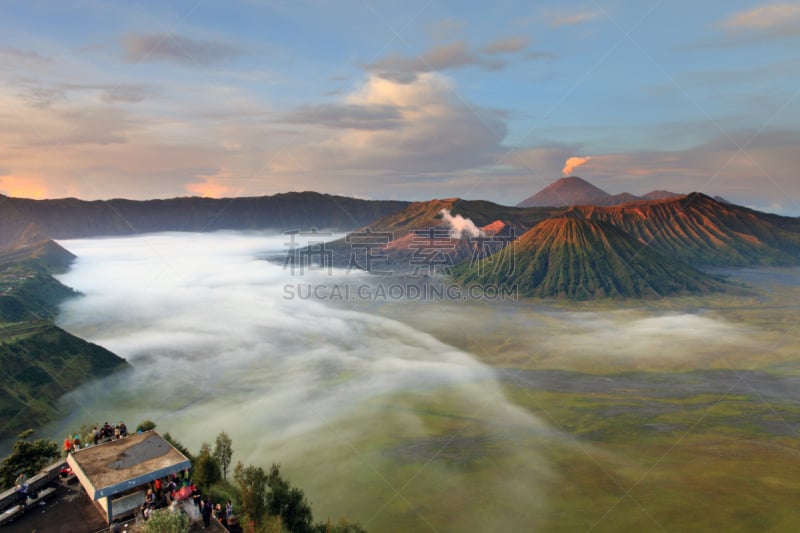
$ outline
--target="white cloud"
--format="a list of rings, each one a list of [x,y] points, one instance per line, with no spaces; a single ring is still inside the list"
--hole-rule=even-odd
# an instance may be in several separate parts
[[[770,4],[762,5],[752,9],[735,13],[721,23],[722,27],[732,32],[745,31],[754,31],[765,34],[770,33],[777,35],[800,34],[800,4],[783,3],[781,4]]]
[[[583,11],[573,11],[551,12],[546,15],[546,18],[549,19],[551,26],[555,27],[570,26],[574,26],[582,24],[597,18],[601,15],[599,11],[593,11],[585,10]]]

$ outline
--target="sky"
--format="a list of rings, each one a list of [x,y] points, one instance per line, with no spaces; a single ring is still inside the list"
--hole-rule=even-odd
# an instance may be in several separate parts
[[[564,175],[578,175],[610,193],[644,194],[656,188],[681,193],[700,191],[771,212],[800,216],[800,60],[800,2],[704,1],[468,2],[445,1],[197,0],[147,2],[6,0],[0,6],[0,194],[36,198],[165,198],[188,195],[226,197],[309,190],[364,198],[418,200],[446,197],[481,198],[512,206]]]

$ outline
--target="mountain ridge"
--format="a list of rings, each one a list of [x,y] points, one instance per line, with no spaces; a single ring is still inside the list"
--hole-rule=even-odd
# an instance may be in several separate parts
[[[410,202],[390,200],[365,200],[306,191],[265,196],[218,199],[191,197],[151,200],[132,200],[120,199],[87,201],[71,198],[48,200],[36,200],[7,197],[0,204],[0,250],[19,245],[25,234],[38,235],[38,238],[66,239],[102,236],[117,236],[166,231],[267,230],[283,231],[313,228],[340,231],[351,230],[406,207]]]

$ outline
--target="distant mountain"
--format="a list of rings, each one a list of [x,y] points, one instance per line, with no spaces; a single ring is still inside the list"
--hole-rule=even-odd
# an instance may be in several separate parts
[[[84,201],[72,198],[53,200],[33,200],[7,197],[0,204],[0,250],[20,244],[25,237],[64,239],[98,236],[124,235],[164,231],[269,230],[280,231],[315,228],[339,231],[351,230],[406,207],[410,202],[363,200],[310,192],[298,192],[270,196],[217,199],[192,197],[158,200],[138,201],[117,199],[105,201]]]
[[[463,263],[454,269],[454,278],[467,285],[472,284],[517,286],[520,295],[557,298],[586,299],[601,297],[660,297],[668,295],[709,292],[723,289],[721,282],[686,265],[647,248],[619,228],[604,222],[566,217],[549,219],[540,223],[520,237],[518,241],[502,252],[506,257],[501,261],[489,258],[475,264]]]
[[[540,191],[519,203],[516,207],[536,207],[585,205],[608,206],[618,205],[639,200],[646,200],[659,199],[680,196],[668,191],[653,191],[641,197],[628,193],[623,193],[612,195],[581,178],[573,176],[562,178],[552,183]]]
[[[639,202],[613,207],[577,206],[564,211],[566,215],[606,222],[622,229],[645,246],[695,266],[721,266],[800,265],[800,224],[798,219],[763,213],[733,204],[722,203],[700,193],[692,193],[685,196],[657,201]]]
[[[552,183],[540,191],[519,203],[516,207],[533,207],[564,206],[590,204],[595,205],[605,205],[611,195],[577,176],[562,178]]]

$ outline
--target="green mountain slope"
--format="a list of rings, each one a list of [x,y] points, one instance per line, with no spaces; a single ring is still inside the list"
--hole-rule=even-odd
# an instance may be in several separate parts
[[[29,427],[37,427],[51,420],[58,415],[58,399],[65,393],[95,378],[104,376],[127,366],[125,360],[99,346],[87,342],[57,327],[51,322],[56,316],[58,304],[68,297],[74,296],[75,292],[58,281],[51,275],[67,268],[75,256],[52,241],[40,241],[0,253],[0,366],[3,370],[0,379],[0,438],[9,437]]]
[[[0,382],[0,437],[9,437],[29,427],[38,426],[51,420],[59,414],[57,401],[65,393],[95,378],[105,376],[127,366],[126,362],[108,350],[80,339],[48,322],[40,321],[0,324],[0,367],[4,368]]]
[[[465,285],[473,284],[517,286],[520,296],[585,299],[603,297],[656,297],[686,293],[708,292],[724,289],[721,282],[682,263],[673,260],[643,245],[615,226],[602,222],[565,217],[546,220],[524,234],[504,252],[503,262],[491,257],[472,265],[463,263],[454,269],[454,278]]]

